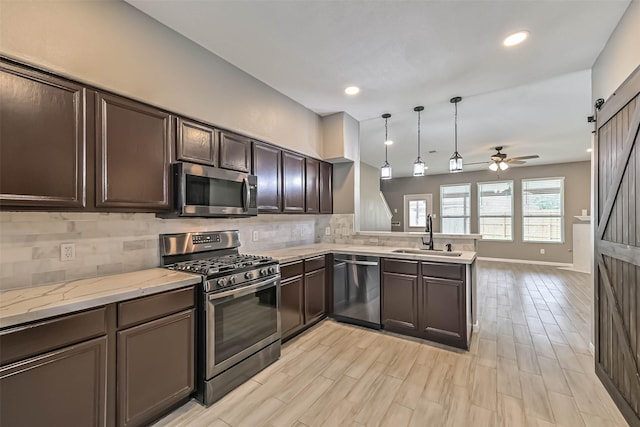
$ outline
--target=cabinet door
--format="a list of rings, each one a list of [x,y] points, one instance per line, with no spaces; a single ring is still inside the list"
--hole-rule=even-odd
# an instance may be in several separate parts
[[[194,385],[194,312],[192,309],[117,332],[118,399],[117,404],[117,418],[119,426],[145,425],[161,415],[168,409],[191,393]]]
[[[420,311],[420,328],[425,338],[447,344],[466,348],[466,335],[464,281],[428,277],[424,277],[422,285],[422,297]]]
[[[177,151],[176,156],[178,160],[204,164],[212,166],[217,166],[218,160],[218,142],[219,132],[212,127],[190,121],[178,117],[177,122]]]
[[[252,173],[257,176],[258,180],[257,199],[258,209],[260,213],[272,213],[281,211],[281,175],[282,171],[281,156],[281,149],[270,145],[258,142],[253,142],[253,166]]]
[[[305,274],[304,286],[305,312],[305,323],[310,323],[323,317],[326,313],[326,304],[325,297],[326,293],[325,284],[325,268],[322,268]]]
[[[106,396],[105,392],[106,376],[106,359],[107,337],[102,337],[8,365],[0,369],[0,388],[2,395],[0,402],[0,426],[105,426]]]
[[[225,132],[221,132],[220,139],[220,162],[219,166],[222,168],[248,173],[250,171],[251,151],[251,141],[247,138],[234,134]]]
[[[303,275],[297,277],[282,281],[281,286],[281,306],[280,304],[282,340],[289,337],[304,325],[303,286]]]
[[[305,193],[304,189],[305,167],[305,158],[292,152],[282,151],[283,177],[283,212],[304,212],[305,208]]]
[[[87,149],[85,135],[85,89],[74,83],[0,62],[0,204],[7,206],[31,206],[80,208],[85,206],[86,193],[85,186],[85,166]]]
[[[169,148],[171,144],[171,115],[149,106],[126,99],[106,94],[97,94],[97,118],[96,122],[97,136],[96,171],[96,206],[108,208],[134,208],[147,211],[169,210]]]
[[[305,211],[308,213],[319,213],[320,209],[319,204],[320,200],[319,195],[320,182],[319,181],[319,173],[320,161],[310,158],[306,158],[306,172],[305,185],[306,189],[305,193],[306,207]]]
[[[333,213],[332,184],[332,165],[325,162],[320,162],[319,173],[319,181],[320,185],[319,192],[320,213],[325,214],[329,214]]]
[[[385,330],[394,330],[406,333],[418,333],[418,277],[414,275],[392,273],[384,271],[382,275],[382,324]]]

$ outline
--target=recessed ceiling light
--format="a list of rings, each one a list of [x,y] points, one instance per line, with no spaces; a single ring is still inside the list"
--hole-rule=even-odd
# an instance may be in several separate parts
[[[523,42],[527,39],[529,35],[529,31],[521,31],[508,35],[503,41],[503,45],[507,47],[509,47],[517,45]]]
[[[592,151],[591,147],[590,149],[589,147],[586,151],[586,152],[591,153]]]
[[[356,86],[350,86],[346,88],[345,89],[345,93],[349,95],[354,95],[359,93],[360,92],[360,88]]]

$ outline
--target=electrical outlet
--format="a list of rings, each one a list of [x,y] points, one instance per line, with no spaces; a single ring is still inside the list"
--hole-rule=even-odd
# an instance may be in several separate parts
[[[545,254],[545,249],[540,249],[540,254],[544,254],[543,255]]]
[[[254,242],[259,240],[259,231],[255,230],[254,232],[253,230],[252,237],[252,241],[254,241]]]
[[[398,213],[398,212],[397,208],[394,208],[394,213]]]
[[[69,243],[67,244],[61,244],[60,247],[60,257],[61,261],[73,261],[75,258],[75,244],[73,243]]]
[[[325,236],[330,236],[331,234],[331,230],[330,226],[326,226],[328,227],[325,227]]]

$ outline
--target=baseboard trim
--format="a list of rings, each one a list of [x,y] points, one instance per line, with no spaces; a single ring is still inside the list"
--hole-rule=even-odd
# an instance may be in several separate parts
[[[570,268],[574,267],[572,263],[562,263],[554,262],[540,261],[517,259],[494,258],[488,257],[478,257],[477,260],[484,261],[496,262],[511,263],[525,264],[544,265],[559,267]]]

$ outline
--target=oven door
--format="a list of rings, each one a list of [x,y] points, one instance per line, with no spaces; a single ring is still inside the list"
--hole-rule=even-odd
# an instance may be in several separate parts
[[[206,362],[207,379],[227,369],[256,352],[281,338],[279,306],[280,302],[280,275],[261,281],[240,289],[220,292],[206,295],[206,336],[207,346]]]

